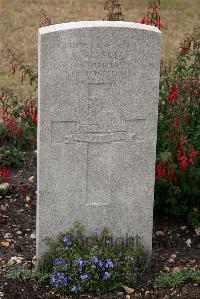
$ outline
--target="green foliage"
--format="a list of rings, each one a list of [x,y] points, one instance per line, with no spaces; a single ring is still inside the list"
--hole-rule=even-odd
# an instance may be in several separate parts
[[[75,227],[62,234],[55,240],[48,240],[47,242],[49,249],[40,262],[38,268],[41,272],[50,273],[52,286],[61,293],[73,293],[73,294],[86,292],[99,293],[106,293],[118,289],[122,283],[123,284],[134,285],[137,278],[144,271],[146,264],[146,256],[144,252],[143,247],[138,239],[118,240],[113,240],[106,229],[101,232],[101,233],[97,231],[86,238],[85,229],[77,223]]]
[[[200,216],[199,212],[200,208],[200,147],[200,106],[199,95],[200,91],[199,80],[200,58],[200,51],[199,46],[200,34],[198,28],[192,34],[187,36],[182,44],[175,63],[171,69],[163,73],[161,77],[160,86],[159,120],[158,125],[157,158],[155,196],[155,207],[159,212],[163,211],[169,215],[178,216],[186,216],[191,224],[199,226],[200,222],[198,220]],[[196,210],[195,215],[191,212],[195,208]],[[195,216],[195,221],[192,221],[192,216]]]
[[[35,279],[42,283],[48,280],[49,279],[49,275],[38,271],[36,270],[31,270],[25,269],[21,266],[17,265],[8,272],[6,276],[9,279],[16,279],[20,278],[25,279]]]
[[[161,272],[157,278],[156,279],[155,284],[155,288],[159,289],[164,288],[172,288],[182,284],[189,280],[195,281],[196,282],[200,282],[200,270],[195,270],[187,268],[183,268],[178,272]]]
[[[188,221],[192,226],[197,228],[200,227],[200,212],[197,208],[193,208],[193,210],[192,208],[188,215]]]
[[[12,51],[12,50],[8,48],[8,55],[10,60],[11,70],[12,75],[14,75],[16,72],[17,70],[20,74],[21,72],[21,80],[22,84],[27,78],[29,81],[30,86],[34,86],[36,91],[38,84],[38,74],[28,65],[24,64],[20,57],[16,57]],[[42,15],[44,18],[45,14],[44,11],[42,9]]]
[[[9,167],[13,165],[18,166],[20,166],[24,160],[24,153],[17,147],[11,144],[11,145],[2,146],[0,149],[0,164],[4,167]]]

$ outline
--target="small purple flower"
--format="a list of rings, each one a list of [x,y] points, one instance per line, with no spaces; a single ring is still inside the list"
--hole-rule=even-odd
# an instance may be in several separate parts
[[[66,236],[63,238],[63,242],[68,246],[71,246],[72,245],[72,241]]]
[[[104,267],[104,261],[100,260],[99,261],[99,265],[101,268]]]
[[[85,263],[83,262],[85,261],[80,258],[76,259],[73,261],[78,264],[82,267]]]
[[[65,272],[68,268],[68,266],[67,265],[63,265],[63,269]]]
[[[59,272],[57,272],[57,276],[60,277],[61,275],[61,273]]]
[[[64,286],[66,286],[68,282],[67,278],[63,276],[62,278],[62,282]]]
[[[134,269],[135,272],[138,272],[138,267],[135,266]]]
[[[100,236],[100,230],[98,229],[97,228],[95,232],[96,236]]]
[[[114,265],[111,259],[107,259],[106,262],[106,268],[113,268],[114,266]]]
[[[63,259],[61,258],[56,258],[55,261],[56,264],[62,264],[63,263]]]
[[[88,279],[89,278],[88,274],[85,273],[85,274],[80,275],[80,278],[84,280]]]
[[[104,280],[106,280],[110,278],[111,274],[112,273],[106,272],[104,272],[103,277]]]
[[[107,259],[106,262],[107,260],[106,265],[106,267],[109,268],[113,268],[114,266],[114,265],[111,259]]]
[[[98,263],[98,257],[95,256],[91,258],[91,262],[94,264]]]
[[[55,275],[53,274],[52,273],[51,277],[50,277],[52,282],[55,283],[56,281]]]
[[[79,290],[78,286],[74,285],[71,287],[71,292],[77,292]]]

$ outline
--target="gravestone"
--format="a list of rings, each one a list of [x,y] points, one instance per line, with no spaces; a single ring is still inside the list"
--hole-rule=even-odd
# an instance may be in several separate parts
[[[86,226],[88,231],[107,227],[114,237],[141,236],[145,247],[151,254],[152,240],[153,206],[154,192],[157,127],[157,117],[159,86],[160,46],[160,32],[157,28],[140,24],[125,22],[91,21],[87,22],[75,22],[50,26],[39,29],[39,117],[38,140],[38,195],[37,218],[37,257],[45,251],[44,238],[48,236],[53,237],[78,221]]]

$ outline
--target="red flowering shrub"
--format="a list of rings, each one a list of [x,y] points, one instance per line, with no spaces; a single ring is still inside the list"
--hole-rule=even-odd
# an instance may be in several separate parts
[[[194,214],[194,208],[196,212],[195,225],[200,225],[200,165],[200,82],[199,78],[200,60],[199,42],[200,33],[196,29],[193,34],[187,36],[185,40],[182,44],[175,63],[170,72],[162,74],[160,84],[160,96],[159,115],[156,172],[156,207],[169,213],[177,216]]]
[[[3,172],[0,171],[0,176],[5,176],[5,167],[9,167],[13,165],[18,165],[22,162],[23,156],[23,151],[30,148],[36,144],[37,118],[37,109],[33,100],[31,98],[24,103],[12,94],[6,92],[2,92],[0,99],[0,118],[3,120],[0,124],[0,170],[3,169]]]
[[[166,27],[161,21],[159,10],[160,2],[162,1],[158,0],[149,0],[150,11],[148,13],[145,17],[140,19],[139,22],[143,24],[154,26],[161,30],[166,29]]]

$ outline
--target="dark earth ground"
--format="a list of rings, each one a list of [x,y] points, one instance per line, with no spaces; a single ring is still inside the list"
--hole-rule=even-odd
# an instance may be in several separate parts
[[[16,261],[28,269],[33,269],[35,262],[35,226],[36,218],[35,214],[36,210],[36,169],[29,162],[25,162],[23,168],[14,172],[10,179],[1,179],[0,183],[9,183],[8,189],[0,193],[0,256],[0,298],[20,299],[55,298],[68,298],[54,293],[48,286],[38,284],[32,279],[26,281],[19,279],[18,280],[6,279],[5,275],[8,270],[11,269]],[[184,220],[168,220],[166,217],[161,219],[155,219],[153,238],[153,252],[151,268],[138,282],[136,286],[133,294],[129,295],[120,293],[115,295],[107,295],[101,296],[85,295],[80,298],[132,298],[200,298],[200,284],[189,281],[183,285],[175,288],[156,291],[153,286],[156,277],[160,271],[170,271],[168,270],[178,271],[183,267],[200,269],[200,249],[199,238],[194,229],[188,226]],[[15,260],[10,258],[15,256]]]

